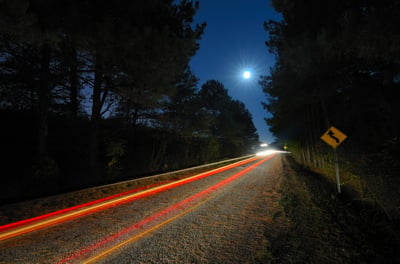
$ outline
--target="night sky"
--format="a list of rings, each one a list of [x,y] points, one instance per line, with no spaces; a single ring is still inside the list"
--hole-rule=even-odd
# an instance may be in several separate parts
[[[280,20],[280,15],[274,11],[269,0],[200,0],[200,7],[195,18],[196,23],[206,22],[207,26],[200,42],[200,48],[197,53],[192,59],[190,64],[193,72],[200,80],[200,86],[208,80],[219,80],[229,92],[230,96],[245,103],[246,107],[251,113],[261,141],[270,143],[274,140],[264,120],[268,115],[261,105],[261,101],[266,101],[266,97],[258,83],[260,75],[269,75],[269,69],[274,63],[274,56],[268,52],[265,42],[269,37],[262,24],[269,19]],[[248,69],[252,75],[248,80],[244,78],[242,73]]]

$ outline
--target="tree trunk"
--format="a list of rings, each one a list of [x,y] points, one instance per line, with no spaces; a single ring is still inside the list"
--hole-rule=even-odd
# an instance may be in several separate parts
[[[73,43],[72,41],[70,64],[70,112],[71,116],[73,119],[77,119],[78,115],[78,109],[79,105],[78,98],[78,91],[79,89],[77,67],[77,54],[74,41]]]
[[[151,171],[157,171],[161,169],[165,169],[163,167],[163,162],[165,158],[166,151],[167,145],[166,141],[162,135],[161,138],[158,142],[157,139],[154,139],[153,146],[153,148],[150,161],[150,166]]]
[[[91,175],[94,176],[97,174],[98,170],[99,148],[99,138],[100,122],[101,100],[101,90],[103,75],[103,61],[101,49],[97,49],[95,62],[95,66],[93,91],[92,106],[91,125],[91,129],[90,160],[90,165]]]
[[[41,48],[41,64],[40,77],[38,91],[38,108],[37,131],[37,135],[36,158],[39,160],[44,158],[47,154],[47,146],[48,114],[49,102],[50,98],[49,91],[49,70],[50,58],[51,54],[50,52],[50,48],[47,44],[43,44]]]

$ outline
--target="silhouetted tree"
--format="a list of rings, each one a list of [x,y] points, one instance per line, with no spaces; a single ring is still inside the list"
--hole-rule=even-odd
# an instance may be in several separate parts
[[[203,84],[199,94],[200,109],[207,120],[208,128],[208,135],[217,139],[218,148],[221,156],[236,156],[245,153],[258,142],[258,136],[250,114],[242,102],[233,100],[228,94],[228,92],[224,85],[218,81],[214,80],[210,80]]]
[[[16,89],[20,91],[26,90],[26,97],[30,97],[31,101],[31,109],[35,111],[36,115],[36,163],[34,168],[35,174],[39,177],[48,177],[47,169],[53,173],[56,169],[54,163],[48,152],[47,142],[49,109],[54,101],[52,94],[54,90],[61,78],[59,65],[54,55],[56,54],[61,41],[60,36],[60,18],[63,12],[61,8],[62,4],[49,1],[42,2],[41,1],[3,1],[0,22],[0,31],[2,39],[5,43],[2,47],[2,58],[7,68],[3,68],[2,73],[12,78],[18,76],[22,76],[22,80],[16,80]],[[6,90],[14,84],[12,84],[1,87]]]
[[[64,158],[68,156],[58,149],[60,144],[58,136],[70,139],[66,131],[64,135],[57,135],[59,126],[64,122],[66,127],[72,128],[81,121],[75,119],[81,115],[84,123],[86,110],[90,115],[91,135],[86,135],[86,124],[81,127],[75,127],[75,131],[84,131],[85,142],[91,141],[90,147],[87,151],[92,170],[103,170],[104,153],[102,143],[110,139],[103,139],[100,130],[105,118],[104,114],[118,108],[116,102],[123,102],[127,105],[125,113],[130,124],[144,124],[151,125],[164,123],[169,120],[163,120],[166,99],[176,94],[177,85],[191,58],[198,49],[198,42],[206,25],[193,25],[193,17],[199,6],[197,1],[121,1],[111,3],[106,1],[49,1],[21,0],[11,1],[5,0],[0,3],[0,97],[0,109],[4,110],[34,112],[36,123],[35,138],[37,163],[34,170],[39,173],[50,175],[58,169],[52,157],[56,153]],[[76,144],[82,143],[80,138],[74,137]],[[48,145],[49,130],[52,142]],[[53,125],[48,130],[50,118]],[[81,96],[86,97],[86,101],[82,101]],[[115,128],[120,128],[114,123]]]
[[[317,166],[324,166],[328,157],[326,154],[329,150],[319,138],[330,125],[334,125],[346,133],[349,137],[341,148],[346,157],[358,164],[381,164],[376,167],[388,167],[390,172],[384,172],[393,175],[399,165],[397,152],[400,129],[397,114],[400,110],[396,98],[400,96],[399,81],[400,31],[398,27],[400,12],[400,2],[395,0],[375,1],[337,1],[323,2],[314,0],[306,1],[291,0],[287,1],[272,1],[276,10],[282,14],[283,21],[269,21],[264,24],[269,36],[267,43],[269,51],[274,53],[277,59],[270,76],[264,76],[260,82],[268,99],[264,105],[265,109],[272,113],[272,117],[266,120],[275,136],[281,141],[290,143],[293,151],[303,162]],[[378,154],[372,154],[378,149],[382,151]],[[364,162],[370,159],[375,162]]]

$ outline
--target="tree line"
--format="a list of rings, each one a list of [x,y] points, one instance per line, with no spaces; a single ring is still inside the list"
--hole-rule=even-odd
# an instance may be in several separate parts
[[[117,180],[123,177],[137,177],[143,174],[174,169],[243,154],[259,141],[251,115],[242,103],[231,98],[223,84],[216,80],[209,80],[199,88],[197,79],[190,69],[189,62],[199,48],[199,41],[207,24],[194,24],[193,18],[199,7],[198,1],[149,0],[143,1],[71,1],[5,0],[0,2],[0,113],[2,122],[1,143],[2,147],[3,181],[8,192],[3,192],[3,199],[33,196],[49,190],[55,192]]]
[[[387,186],[386,190],[399,185],[393,185],[399,175],[399,141],[400,123],[398,122],[400,110],[398,100],[400,96],[400,28],[400,0],[354,0],[322,1],[314,0],[302,1],[294,0],[284,1],[272,0],[273,5],[276,11],[282,14],[282,21],[265,21],[265,30],[270,34],[266,45],[276,56],[276,62],[271,71],[271,75],[262,77],[261,84],[268,99],[263,105],[273,116],[266,121],[274,134],[282,144],[287,144],[301,162],[317,167],[322,168],[332,164],[331,151],[319,137],[332,125],[344,132],[349,137],[338,149],[343,164],[353,169],[362,169],[363,180],[368,180],[367,176],[373,171],[369,187],[381,184]]]

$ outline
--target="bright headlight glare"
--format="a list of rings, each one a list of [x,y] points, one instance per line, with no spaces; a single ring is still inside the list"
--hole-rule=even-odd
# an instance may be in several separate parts
[[[276,150],[268,150],[264,151],[261,151],[256,153],[256,156],[265,156],[270,155],[276,152]]]
[[[273,150],[264,150],[266,151],[261,151],[256,153],[256,156],[266,156],[271,155],[275,153],[291,153],[287,151]]]

